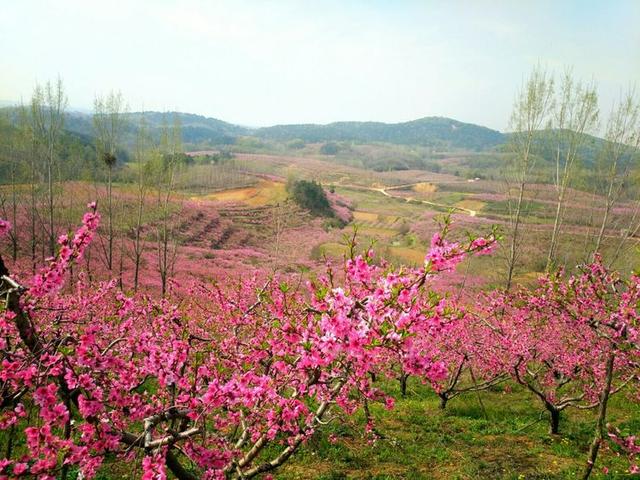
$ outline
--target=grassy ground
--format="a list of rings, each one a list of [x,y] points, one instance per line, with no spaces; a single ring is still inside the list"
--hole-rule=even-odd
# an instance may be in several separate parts
[[[525,391],[516,386],[508,394],[501,388],[486,392],[459,397],[451,400],[445,411],[439,410],[436,394],[413,378],[407,397],[398,401],[394,410],[388,411],[380,406],[373,406],[372,411],[382,438],[370,443],[363,435],[365,422],[362,414],[330,424],[326,430],[312,439],[290,463],[274,476],[280,480],[316,479],[321,480],[356,479],[514,479],[567,479],[578,478],[583,466],[594,423],[594,412],[568,411],[562,420],[560,435],[550,436],[547,432],[547,419],[538,403]],[[613,398],[609,419],[625,427],[637,430],[640,425],[640,408],[620,395]],[[593,478],[633,478],[626,473],[628,463],[609,449],[603,451],[597,466],[609,466],[608,476],[598,467]],[[329,440],[332,433],[340,440],[334,444]]]
[[[375,440],[365,434],[365,418],[362,410],[351,416],[337,416],[320,430],[283,466],[272,474],[276,480],[485,480],[559,480],[580,478],[594,426],[595,412],[570,410],[562,414],[559,435],[548,435],[547,418],[541,406],[528,392],[516,385],[511,385],[508,392],[501,386],[479,394],[473,393],[450,400],[445,411],[438,408],[438,397],[429,387],[410,377],[407,398],[401,398],[397,382],[387,383],[383,386],[398,399],[394,409],[388,410],[377,404],[371,404],[370,409],[378,436]],[[610,402],[608,420],[625,431],[638,431],[640,427],[640,405],[629,401],[619,393]],[[628,479],[637,478],[627,473],[628,462],[611,447],[602,449],[592,479]],[[107,458],[96,479],[101,480],[132,479],[141,477],[140,457],[130,463]],[[272,458],[276,452],[275,448],[264,452],[264,458]],[[0,432],[0,445],[6,445],[6,432]],[[69,478],[76,478],[74,469]],[[22,448],[21,442],[14,448]],[[603,467],[609,470],[605,475]]]

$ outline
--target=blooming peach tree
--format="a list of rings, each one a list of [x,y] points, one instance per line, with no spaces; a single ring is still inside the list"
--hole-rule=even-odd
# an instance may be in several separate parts
[[[634,474],[640,474],[640,443],[636,435],[623,435],[618,428],[609,427],[609,431],[608,435],[611,441],[618,446],[619,449],[628,457],[630,465],[629,466],[629,473]]]
[[[636,387],[630,392],[637,392],[640,368],[639,328],[640,324],[640,277],[634,275],[627,281],[622,281],[617,274],[606,269],[600,258],[596,257],[593,263],[581,267],[581,273],[565,279],[560,272],[541,279],[539,287],[533,290],[521,289],[515,293],[495,292],[478,305],[477,310],[494,334],[493,339],[486,342],[486,359],[528,389],[544,406],[550,414],[550,433],[558,433],[560,414],[567,407],[598,410],[596,432],[590,450],[584,479],[590,475],[600,447],[605,438],[606,413],[609,397],[628,386]]]
[[[80,273],[69,283],[70,266],[82,258],[98,226],[100,216],[92,203],[75,235],[60,237],[58,254],[29,281],[14,278],[0,260],[1,289],[6,301],[0,319],[0,427],[9,439],[4,460],[0,460],[0,475],[11,477],[64,478],[76,470],[85,478],[94,478],[105,461],[138,466],[142,479],[165,479],[169,470],[178,479],[251,478],[272,471],[286,461],[312,435],[340,411],[351,413],[368,401],[382,401],[391,409],[394,399],[371,382],[371,375],[394,375],[390,357],[402,363],[402,369],[435,382],[444,377],[448,367],[427,340],[460,315],[429,288],[432,277],[461,261],[466,254],[483,252],[493,247],[493,237],[473,239],[463,245],[436,235],[422,267],[394,269],[374,264],[372,251],[346,260],[343,272],[328,272],[313,282],[292,284],[280,279],[244,278],[236,284],[194,285],[183,298],[157,300],[143,295],[129,296],[117,288],[115,281],[93,284]],[[0,231],[11,227],[0,223]]]

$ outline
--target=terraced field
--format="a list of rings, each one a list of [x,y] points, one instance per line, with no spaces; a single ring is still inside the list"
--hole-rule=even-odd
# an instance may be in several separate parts
[[[272,155],[240,155],[248,186],[204,192],[199,195],[187,186],[173,195],[170,209],[177,238],[177,259],[188,259],[188,265],[180,265],[184,272],[200,271],[203,278],[238,271],[249,266],[279,265],[292,271],[320,268],[325,256],[333,261],[341,261],[345,253],[344,236],[351,236],[355,227],[358,231],[357,238],[361,249],[373,245],[378,255],[395,264],[420,264],[432,236],[439,228],[436,220],[452,208],[454,224],[453,237],[465,238],[466,232],[479,233],[488,231],[494,224],[506,230],[508,224],[508,200],[503,187],[497,182],[483,180],[470,182],[453,176],[418,171],[376,172],[341,166],[323,159]],[[529,284],[544,267],[544,249],[550,233],[553,210],[553,191],[548,185],[534,186],[528,194],[528,214],[523,227],[522,263],[516,279]],[[351,221],[343,228],[328,225],[322,218],[314,218],[288,201],[284,182],[290,173],[295,178],[309,178],[319,180],[340,199]],[[586,224],[591,206],[599,197],[578,191],[567,212],[564,234],[559,238],[562,250],[577,252],[567,263],[580,263],[580,249],[589,230]],[[504,248],[490,257],[474,259],[459,268],[457,282],[465,281],[473,283],[482,277],[486,285],[499,285],[504,275]],[[69,194],[60,196],[63,216],[69,219],[78,218],[86,201],[96,198],[104,205],[105,193],[104,186],[90,186],[81,182],[70,182],[63,187]],[[156,195],[152,192],[146,197],[142,231],[145,245],[144,268],[155,268],[157,253],[156,239],[160,220]],[[135,213],[136,191],[132,184],[116,184],[115,189],[116,229],[128,243],[131,239],[131,220]],[[617,225],[636,210],[632,204],[612,211],[612,224]],[[614,248],[621,232],[607,232],[607,248]],[[638,259],[621,266],[628,269],[635,267]]]

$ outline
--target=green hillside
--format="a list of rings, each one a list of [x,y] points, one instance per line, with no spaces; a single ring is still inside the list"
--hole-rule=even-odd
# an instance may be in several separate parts
[[[184,143],[192,145],[211,146],[235,143],[238,137],[253,136],[266,140],[281,142],[297,140],[307,143],[329,142],[334,141],[360,143],[383,143],[426,146],[434,149],[483,151],[491,149],[505,142],[505,135],[501,132],[477,125],[442,117],[427,117],[413,121],[398,123],[366,122],[337,122],[325,125],[309,124],[279,125],[260,128],[250,128],[232,124],[216,119],[188,113],[176,112],[181,122]],[[133,144],[141,115],[143,115],[152,136],[159,136],[163,123],[173,121],[174,112],[164,113],[149,111],[128,113],[124,139],[124,144]],[[72,132],[88,136],[93,134],[92,118],[90,114],[73,111],[67,113],[65,128]],[[15,107],[6,107],[4,110],[11,114]]]
[[[282,141],[299,138],[306,142],[349,141],[360,143],[381,142],[430,146],[437,148],[476,150],[486,150],[505,142],[505,136],[500,132],[488,128],[443,117],[426,117],[421,119],[407,122],[390,124],[378,122],[337,122],[325,125],[310,124],[296,125],[280,125],[258,129],[254,134],[260,137]]]

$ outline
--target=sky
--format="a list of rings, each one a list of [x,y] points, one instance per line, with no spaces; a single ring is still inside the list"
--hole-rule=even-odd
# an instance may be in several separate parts
[[[95,96],[120,89],[132,110],[176,110],[204,115],[248,126],[263,126],[287,123],[323,123],[346,120],[398,122],[429,116],[445,116],[506,131],[514,96],[536,63],[558,76],[570,67],[577,78],[598,83],[602,110],[606,113],[624,90],[640,83],[640,0],[516,0],[432,1],[374,0],[304,1],[180,0],[0,0],[0,101],[28,101],[35,84],[62,77],[72,109],[91,109]]]

